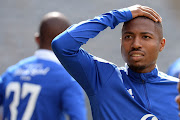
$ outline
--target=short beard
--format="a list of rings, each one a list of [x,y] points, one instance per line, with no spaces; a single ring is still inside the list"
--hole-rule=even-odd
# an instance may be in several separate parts
[[[146,67],[147,66],[135,66],[132,65],[128,67],[133,70],[135,72],[139,72],[143,71]]]

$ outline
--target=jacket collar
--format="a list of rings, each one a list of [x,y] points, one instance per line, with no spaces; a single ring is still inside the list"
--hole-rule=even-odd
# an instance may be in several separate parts
[[[127,64],[125,64],[126,72],[126,74],[130,77],[132,81],[137,82],[143,83],[146,82],[153,83],[151,82],[159,81],[158,76],[158,69],[156,64],[156,66],[151,72],[145,73],[138,73],[131,70]]]
[[[55,55],[53,51],[45,49],[39,49],[35,51],[34,56],[35,56],[40,59],[46,60],[58,63],[59,64],[61,64]]]

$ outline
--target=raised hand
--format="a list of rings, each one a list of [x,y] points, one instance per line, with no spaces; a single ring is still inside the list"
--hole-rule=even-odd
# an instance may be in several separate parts
[[[140,16],[144,16],[149,18],[156,22],[162,22],[162,18],[161,17],[156,11],[149,7],[145,6],[138,5],[134,5],[127,8],[131,11],[133,18]]]

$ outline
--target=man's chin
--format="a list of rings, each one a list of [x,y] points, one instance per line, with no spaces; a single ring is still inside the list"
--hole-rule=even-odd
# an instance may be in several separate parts
[[[130,65],[129,67],[134,71],[143,71],[146,67],[143,65],[138,64],[140,65],[135,64],[137,65]]]

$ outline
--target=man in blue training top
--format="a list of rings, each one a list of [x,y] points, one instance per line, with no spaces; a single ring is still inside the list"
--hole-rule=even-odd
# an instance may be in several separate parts
[[[51,43],[54,37],[61,33],[70,26],[70,24],[66,17],[62,13],[56,12],[50,12],[44,16],[40,25],[39,32],[40,33],[36,33],[36,41],[38,45],[39,49],[35,52],[34,56],[32,56],[22,60],[18,63],[8,68],[6,72],[1,76],[0,81],[0,105],[3,105],[3,119],[6,120],[65,120],[65,113],[69,116],[70,120],[87,120],[86,114],[85,101],[83,93],[83,90],[77,82],[71,77],[58,60],[54,54],[51,48]]]
[[[167,75],[159,71],[157,67],[156,62],[158,55],[163,49],[165,45],[165,40],[162,33],[161,17],[152,9],[146,6],[135,5],[130,7],[111,11],[89,20],[81,22],[70,27],[66,31],[59,35],[53,40],[52,45],[53,50],[58,58],[69,73],[76,79],[86,92],[89,98],[91,104],[93,119],[96,120],[150,120],[148,119],[157,120],[178,120],[178,107],[175,101],[175,97],[179,94],[176,88],[178,79]],[[80,47],[87,42],[90,38],[94,38],[101,31],[102,31],[108,27],[115,28],[118,24],[124,22],[125,22],[122,29],[121,48],[122,56],[126,63],[125,67],[119,67],[107,61],[103,60],[88,53]]]

